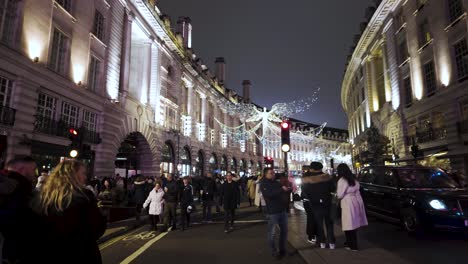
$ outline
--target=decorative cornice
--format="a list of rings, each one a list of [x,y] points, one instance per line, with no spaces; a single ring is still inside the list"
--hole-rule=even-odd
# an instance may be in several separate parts
[[[383,24],[391,13],[403,0],[383,0],[377,9],[373,16],[369,22],[358,43],[354,51],[351,59],[346,69],[345,75],[343,80],[341,94],[341,100],[343,108],[346,110],[347,100],[347,96],[348,90],[354,74],[359,67],[361,63],[361,59],[365,54],[372,43],[382,28]]]

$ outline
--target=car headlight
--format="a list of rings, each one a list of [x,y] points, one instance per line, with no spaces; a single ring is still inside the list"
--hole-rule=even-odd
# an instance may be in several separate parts
[[[296,178],[295,181],[296,185],[300,185],[302,182],[303,181],[299,178]]]
[[[447,210],[447,206],[446,205],[443,201],[435,199],[433,201],[432,199],[429,203],[432,208],[436,210]]]

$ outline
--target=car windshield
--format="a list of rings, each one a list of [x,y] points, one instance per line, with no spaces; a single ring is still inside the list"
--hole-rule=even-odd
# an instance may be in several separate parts
[[[398,173],[401,183],[403,187],[412,188],[457,188],[461,187],[450,177],[444,172],[442,170],[426,168],[416,169],[407,169],[399,170]]]

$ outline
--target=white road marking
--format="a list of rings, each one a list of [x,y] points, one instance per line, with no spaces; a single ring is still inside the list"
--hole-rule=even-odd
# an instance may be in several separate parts
[[[173,227],[169,228],[167,232],[162,233],[156,237],[149,241],[132,254],[122,261],[121,264],[128,264],[132,262],[133,261],[150,247],[155,243],[161,239],[169,233],[172,229],[172,228]]]

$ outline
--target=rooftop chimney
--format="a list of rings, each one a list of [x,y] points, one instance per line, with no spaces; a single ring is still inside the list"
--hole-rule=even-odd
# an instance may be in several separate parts
[[[223,57],[217,57],[215,61],[216,69],[216,78],[217,78],[220,85],[224,85],[225,79],[225,69],[226,65],[225,60]]]
[[[177,31],[181,33],[183,40],[183,44],[184,48],[192,48],[192,30],[191,19],[188,17],[179,17],[178,22],[177,21],[178,26]]]
[[[245,80],[242,82],[243,90],[243,98],[245,103],[249,103],[251,102],[250,98],[250,94],[251,82],[250,80]]]

